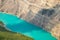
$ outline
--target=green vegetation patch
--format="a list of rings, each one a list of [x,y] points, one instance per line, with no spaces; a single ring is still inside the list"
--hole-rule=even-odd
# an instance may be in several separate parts
[[[5,32],[1,32],[0,30],[0,40],[33,40],[33,39],[23,35],[15,33]]]

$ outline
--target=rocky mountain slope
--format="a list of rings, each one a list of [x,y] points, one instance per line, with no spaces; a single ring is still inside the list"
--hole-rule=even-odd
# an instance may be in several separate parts
[[[0,0],[0,11],[10,13],[8,14],[13,14],[25,20],[26,20],[26,21],[41,27],[46,30],[52,33],[52,35],[53,35],[59,39],[57,40],[60,40],[60,30],[59,32],[60,28],[60,16],[59,18],[60,14],[60,0]]]

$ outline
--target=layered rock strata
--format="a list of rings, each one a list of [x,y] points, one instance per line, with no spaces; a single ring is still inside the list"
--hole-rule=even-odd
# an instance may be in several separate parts
[[[53,35],[57,38],[59,39],[57,40],[60,40],[60,30],[59,32],[60,28],[60,0],[0,0],[0,11],[10,13],[8,14],[12,14],[18,16],[18,17],[23,19],[26,20],[26,21],[36,25],[43,28],[44,29],[52,33],[52,35]]]

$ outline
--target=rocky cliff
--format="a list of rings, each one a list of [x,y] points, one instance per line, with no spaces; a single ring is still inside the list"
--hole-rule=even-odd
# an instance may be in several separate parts
[[[60,0],[0,0],[0,11],[10,13],[8,14],[12,14],[18,16],[18,17],[23,19],[26,20],[26,21],[41,27],[46,30],[52,33],[52,35],[53,35],[57,38],[59,39],[57,40],[60,40],[59,37],[60,39],[60,30],[59,32],[60,28],[60,16],[59,18],[60,14]]]

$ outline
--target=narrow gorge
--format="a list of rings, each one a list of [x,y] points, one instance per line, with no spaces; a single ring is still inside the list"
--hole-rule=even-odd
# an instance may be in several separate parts
[[[20,18],[23,19],[28,22],[38,26],[44,29],[44,30],[48,30],[47,31],[52,33],[53,37],[54,36],[59,40],[60,40],[60,0],[0,0],[0,11],[3,12],[4,12],[15,15]]]

